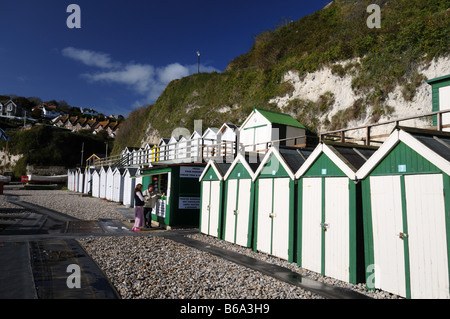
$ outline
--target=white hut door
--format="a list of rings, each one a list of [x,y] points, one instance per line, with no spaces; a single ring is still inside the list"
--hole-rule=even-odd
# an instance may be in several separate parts
[[[405,186],[407,213],[409,253],[410,261],[410,276],[411,298],[429,298],[433,299],[440,298],[450,298],[449,289],[448,258],[445,223],[445,206],[443,192],[443,180],[442,175],[438,174],[432,175],[413,175],[405,176]]]
[[[379,288],[398,295],[406,296],[405,277],[404,242],[399,236],[403,229],[402,204],[400,176],[370,176],[371,200],[371,207],[373,232],[375,288]]]
[[[202,184],[202,201],[201,214],[202,212],[201,221],[201,232],[205,234],[209,234],[210,204],[210,203],[211,181],[204,181]]]
[[[236,179],[230,179],[227,183],[228,187],[227,194],[227,203],[225,221],[225,240],[232,243],[235,243],[236,216],[235,214],[237,197],[237,184],[238,184]]]
[[[204,187],[203,189],[202,212],[202,233],[217,237],[218,235],[220,203],[220,181],[206,181],[202,183]]]
[[[326,226],[325,237],[325,275],[347,282],[349,281],[349,192],[349,180],[346,176],[342,178],[325,178],[325,222]]]
[[[289,254],[289,238],[290,234],[289,229],[290,197],[290,190],[289,186],[290,180],[289,178],[275,178],[273,186],[273,214],[272,247],[272,254],[278,257],[288,260]]]
[[[211,236],[218,237],[219,225],[220,200],[220,181],[211,181],[211,189],[210,204],[210,208],[209,213],[210,211],[209,220],[210,221],[209,228],[209,233]]]
[[[257,219],[258,217],[257,226],[257,249],[262,252],[266,253],[271,254],[272,230],[272,216],[271,218],[272,210],[272,179],[259,179],[258,184],[258,202]]]
[[[309,270],[321,273],[321,260],[322,230],[321,226],[322,216],[322,178],[303,178],[302,215],[302,267]]]
[[[251,179],[242,179],[238,181],[239,185],[238,192],[239,190],[238,197],[236,227],[236,244],[243,246],[247,246],[248,242],[249,223],[250,205],[251,183]]]

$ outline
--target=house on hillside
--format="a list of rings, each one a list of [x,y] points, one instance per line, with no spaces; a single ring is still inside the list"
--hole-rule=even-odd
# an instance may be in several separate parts
[[[109,137],[110,136],[111,138],[115,138],[121,126],[121,124],[117,122],[110,122],[109,126],[106,129]]]
[[[110,122],[108,121],[100,121],[102,122],[98,122],[94,127],[94,131],[93,134],[96,134],[102,131],[107,129],[110,124]]]
[[[79,119],[76,115],[75,117],[69,117],[67,121],[64,124],[64,126],[65,128],[70,130],[73,131],[77,123],[78,123]]]
[[[65,127],[65,124],[68,120],[69,118],[70,117],[61,115],[56,118],[52,120],[54,126],[61,127]]]
[[[72,130],[73,132],[77,132],[83,129],[83,128],[88,120],[85,118],[79,118],[75,125],[74,125]]]
[[[93,119],[91,120],[87,120],[84,124],[82,129],[85,130],[93,130],[95,126],[98,122],[97,120]]]
[[[13,117],[24,117],[26,112],[26,110],[20,106],[19,106],[10,99],[11,100],[4,101],[0,101],[0,116]]]
[[[59,117],[61,115],[60,113],[56,111],[56,106],[52,105],[49,105],[45,103],[41,103],[33,108],[32,111],[33,113],[38,112],[40,112],[41,116],[45,118],[52,119]]]
[[[100,114],[96,111],[92,109],[86,108],[80,108],[81,113],[85,116],[93,116],[95,117],[99,115]]]

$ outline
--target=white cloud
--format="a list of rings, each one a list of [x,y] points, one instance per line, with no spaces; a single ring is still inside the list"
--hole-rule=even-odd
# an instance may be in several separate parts
[[[104,82],[124,84],[130,86],[136,91],[141,94],[145,94],[148,90],[154,80],[154,67],[150,65],[133,64],[129,64],[124,67],[118,70],[113,71],[87,74],[81,75],[93,82]]]
[[[108,54],[85,50],[78,49],[69,47],[62,50],[63,55],[83,63],[87,65],[104,69],[111,69],[106,71],[94,72],[82,74],[81,76],[91,82],[98,82],[122,84],[142,96],[141,100],[134,102],[133,107],[154,103],[169,83],[174,80],[191,75],[198,72],[198,65],[182,65],[179,63],[173,63],[166,66],[156,68],[148,64],[140,64],[132,62],[125,64],[113,61]],[[221,72],[213,67],[208,67],[200,65],[201,72]]]
[[[117,62],[113,62],[109,55],[104,53],[100,53],[88,50],[79,49],[71,47],[67,47],[62,50],[63,56],[68,57],[83,63],[89,66],[93,66],[101,68],[116,68],[121,66],[121,64]]]

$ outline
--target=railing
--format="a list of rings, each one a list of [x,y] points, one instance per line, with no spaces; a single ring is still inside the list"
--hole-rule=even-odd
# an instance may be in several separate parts
[[[112,156],[105,158],[95,160],[91,165],[95,167],[108,166],[138,166],[142,167],[149,166],[160,163],[191,162],[201,163],[210,159],[225,158],[230,158],[235,156],[237,149],[236,141],[226,141],[219,143],[215,143],[217,140],[199,139],[197,140],[174,143],[154,147],[150,149],[134,151],[130,153]]]
[[[301,147],[309,145],[315,145],[321,141],[327,140],[331,140],[350,143],[362,143],[366,145],[370,145],[374,143],[383,143],[385,140],[378,140],[387,138],[390,134],[385,134],[372,135],[374,127],[391,125],[395,126],[399,126],[401,122],[420,119],[430,117],[437,122],[436,126],[431,125],[429,129],[441,131],[445,128],[450,128],[450,124],[443,125],[443,114],[450,113],[450,109],[420,115],[407,117],[388,121],[380,123],[375,123],[351,128],[332,131],[321,133],[318,137],[306,135],[247,145],[238,144],[234,141],[226,141],[217,143],[215,140],[199,139],[184,142],[172,143],[165,145],[156,146],[150,149],[135,151],[127,154],[114,156],[93,161],[93,166],[97,167],[106,166],[118,166],[122,167],[129,166],[148,167],[160,164],[181,163],[204,163],[211,159],[218,160],[225,162],[230,162],[234,159],[238,152],[247,152],[256,154],[265,153],[272,147],[276,147],[282,145]],[[351,131],[354,135],[359,130],[364,130],[362,137],[348,136]]]
[[[450,109],[448,110],[444,110],[413,116],[392,120],[380,123],[376,123],[367,125],[360,126],[353,128],[344,129],[326,132],[320,134],[320,141],[329,140],[337,140],[341,142],[361,142],[365,145],[370,145],[373,143],[383,143],[385,140],[376,140],[381,138],[382,139],[386,138],[391,134],[386,134],[372,135],[372,129],[379,126],[383,126],[392,125],[395,127],[399,126],[401,122],[420,119],[428,117],[432,117],[436,117],[436,121],[437,125],[435,126],[432,125],[426,128],[434,130],[441,131],[445,128],[450,128],[450,124],[443,124],[442,114],[446,113],[450,113]],[[346,133],[358,131],[359,130],[364,130],[363,137],[347,137]],[[434,121],[433,118],[430,120]]]
[[[130,153],[118,155],[96,160],[91,165],[95,167],[110,166],[120,166],[118,167],[133,166],[146,167],[174,163],[203,163],[212,159],[221,162],[232,162],[236,156],[238,152],[256,152],[257,154],[267,152],[271,147],[276,146],[284,145],[301,147],[310,144],[318,144],[318,137],[304,135],[295,137],[248,145],[238,144],[234,141],[226,141],[217,143],[215,140],[199,139],[185,142],[172,143],[165,145],[156,146],[151,149],[134,151]]]

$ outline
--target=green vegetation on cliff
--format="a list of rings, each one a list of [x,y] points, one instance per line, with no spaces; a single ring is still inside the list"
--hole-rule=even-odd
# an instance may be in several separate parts
[[[365,94],[366,98],[355,105],[351,113],[356,117],[360,115],[362,109],[370,105],[377,116],[388,111],[383,103],[389,93],[398,85],[402,86],[405,100],[412,100],[415,90],[424,80],[416,71],[419,64],[450,53],[450,12],[448,0],[336,0],[325,8],[296,22],[286,22],[274,29],[265,31],[255,37],[254,45],[249,52],[233,59],[224,73],[196,74],[170,83],[155,104],[136,111],[140,116],[131,115],[127,120],[129,126],[137,128],[131,135],[129,130],[122,130],[116,140],[114,152],[118,153],[126,146],[139,146],[148,126],[155,130],[163,137],[169,137],[175,127],[185,127],[192,131],[195,119],[203,119],[203,127],[217,127],[226,122],[241,123],[253,107],[275,109],[274,105],[269,105],[269,100],[292,92],[294,88],[290,84],[282,82],[283,76],[287,71],[294,70],[301,76],[325,66],[332,66],[333,73],[342,76],[352,71],[353,77],[352,89]],[[313,105],[307,101],[298,101],[289,105],[289,112],[313,131],[317,128],[316,112],[325,112],[331,98],[325,96]],[[369,29],[366,24],[368,16],[367,6],[374,3],[381,7],[381,29]],[[348,68],[342,67],[335,62],[356,59],[360,62],[355,62]],[[335,128],[345,125],[336,117],[329,126]],[[139,127],[131,124],[139,117]]]

